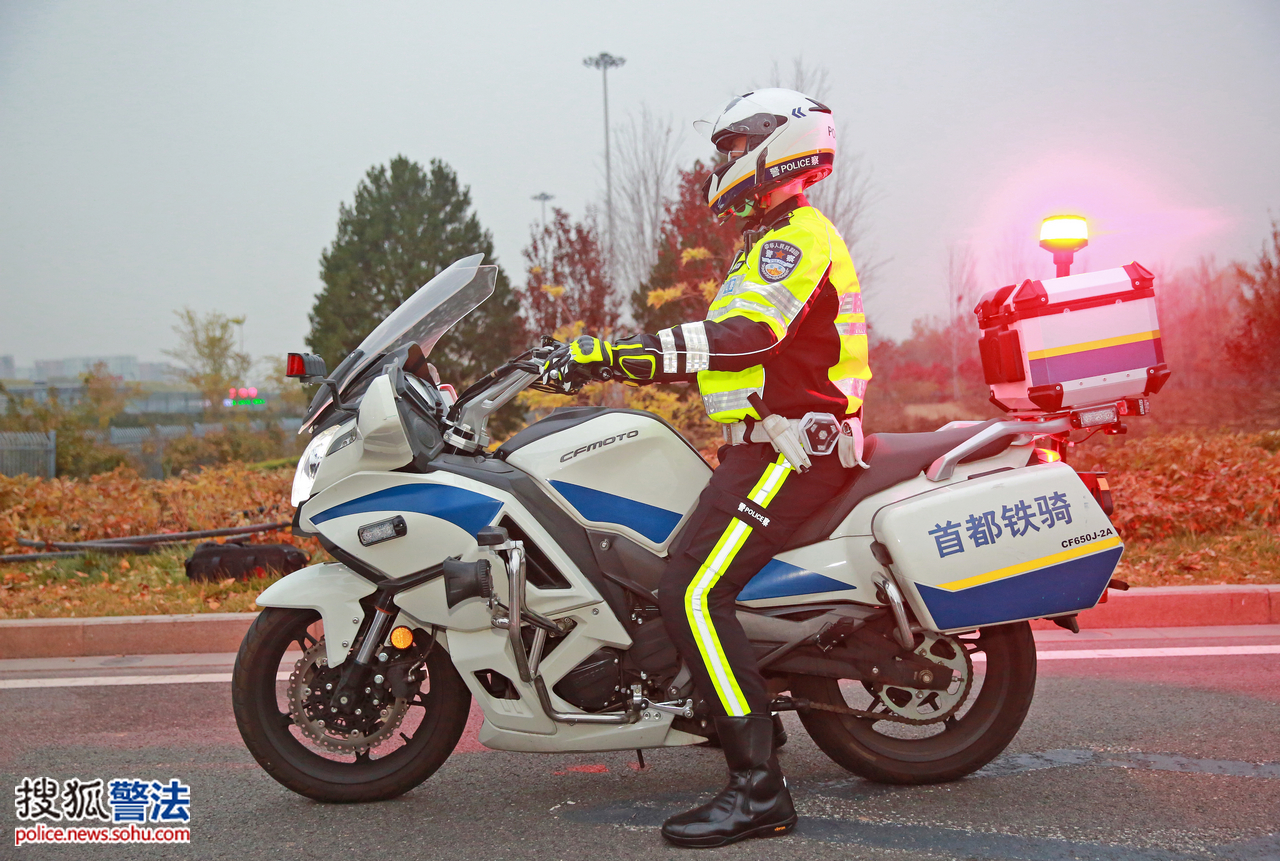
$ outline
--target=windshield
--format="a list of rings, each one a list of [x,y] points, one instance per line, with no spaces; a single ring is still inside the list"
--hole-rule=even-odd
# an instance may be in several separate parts
[[[456,261],[419,289],[383,320],[335,370],[332,375],[337,381],[340,392],[345,391],[369,365],[380,356],[416,343],[425,355],[429,355],[434,346],[447,331],[491,295],[495,289],[497,266],[481,265],[483,253]],[[326,389],[322,389],[313,401],[299,433],[308,430],[315,420],[333,400]]]

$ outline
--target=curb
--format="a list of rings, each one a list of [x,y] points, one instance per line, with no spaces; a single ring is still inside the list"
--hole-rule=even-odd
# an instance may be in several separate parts
[[[43,658],[143,654],[169,654],[235,652],[257,613],[208,613],[204,614],[0,620],[0,658]],[[1081,629],[1128,628],[1161,628],[1280,624],[1280,585],[1241,586],[1135,587],[1126,592],[1109,591],[1106,602],[1077,616]],[[1050,620],[1033,621],[1033,630],[1058,629]]]
[[[258,613],[209,613],[203,614],[0,620],[0,658],[42,658],[95,656],[133,654],[176,654],[238,651],[241,641]]]
[[[1280,624],[1280,585],[1260,585],[1256,586],[1202,586],[1134,587],[1127,591],[1108,590],[1102,603],[1078,616],[1080,629],[1224,626],[1266,624]],[[1032,629],[1050,629],[1058,626],[1047,620],[1032,621]]]

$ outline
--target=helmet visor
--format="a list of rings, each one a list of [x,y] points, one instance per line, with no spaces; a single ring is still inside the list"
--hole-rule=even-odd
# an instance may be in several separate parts
[[[771,134],[788,121],[785,116],[775,114],[766,106],[754,100],[748,95],[734,97],[723,105],[712,110],[694,123],[695,130],[714,144],[722,151],[726,151],[722,145],[727,139],[739,135],[746,135],[752,138],[762,138]]]

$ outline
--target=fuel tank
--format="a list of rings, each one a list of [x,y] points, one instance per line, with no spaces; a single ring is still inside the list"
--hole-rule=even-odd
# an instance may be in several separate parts
[[[660,418],[642,411],[596,407],[576,407],[558,410],[514,436],[499,449],[499,456],[534,479],[573,516],[589,528],[624,535],[656,553],[664,552],[710,479],[712,469],[685,439]]]

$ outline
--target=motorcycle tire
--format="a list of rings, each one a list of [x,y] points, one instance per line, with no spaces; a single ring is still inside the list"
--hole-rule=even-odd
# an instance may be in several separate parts
[[[243,740],[254,758],[272,778],[296,793],[321,802],[354,803],[387,800],[404,794],[430,777],[451,754],[465,727],[470,709],[471,696],[444,648],[437,646],[430,651],[425,662],[426,676],[420,696],[423,713],[419,723],[404,745],[380,758],[352,754],[354,761],[344,761],[320,755],[293,735],[291,715],[280,710],[277,675],[289,646],[303,645],[307,630],[321,619],[313,610],[270,608],[263,610],[248,631],[237,656],[232,679],[233,710]]]
[[[1001,753],[1017,734],[1032,702],[1036,678],[1036,650],[1029,623],[1022,622],[980,629],[977,639],[969,639],[986,657],[985,677],[971,705],[942,723],[942,730],[931,736],[914,738],[895,736],[890,728],[903,725],[817,710],[800,711],[800,719],[817,746],[837,764],[866,779],[887,784],[925,784],[952,781],[977,771]],[[818,704],[849,707],[838,680],[808,676],[793,676],[791,694]]]

